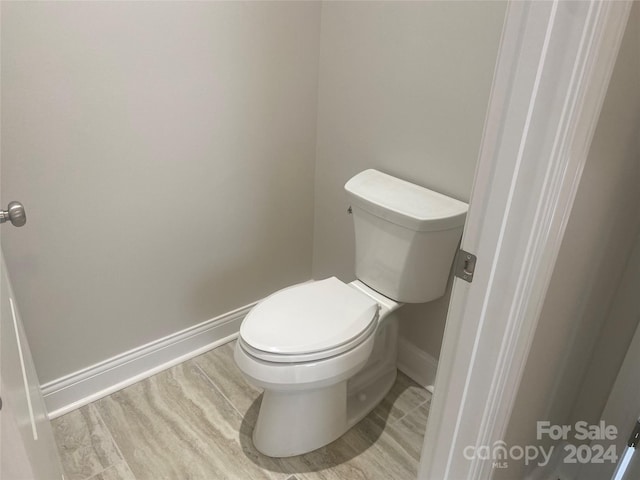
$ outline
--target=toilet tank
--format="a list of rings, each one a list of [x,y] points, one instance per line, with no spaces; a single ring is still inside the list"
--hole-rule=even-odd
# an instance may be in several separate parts
[[[375,170],[369,169],[356,175],[346,183],[345,188],[350,199],[355,229],[356,277],[368,286],[387,297],[403,303],[424,303],[440,297],[444,294],[452,264],[461,236],[468,205],[455,199]]]

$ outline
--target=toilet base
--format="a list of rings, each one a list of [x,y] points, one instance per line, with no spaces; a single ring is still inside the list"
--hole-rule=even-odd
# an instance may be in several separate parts
[[[397,370],[394,366],[394,368],[383,373],[377,378],[375,382],[371,382],[354,392],[348,389],[347,412],[347,430],[352,427],[369,414],[384,398],[388,393],[395,382],[397,375]]]
[[[257,450],[270,457],[286,457],[304,454],[322,447],[337,439],[367,415],[386,395],[394,384],[396,377],[397,339],[398,325],[396,315],[390,314],[377,331],[372,353],[365,364],[357,369],[357,373],[349,375],[337,383],[307,390],[301,389],[285,389],[265,388],[261,405],[253,435],[253,441]]]
[[[309,452],[330,443],[347,431],[347,382],[343,381],[333,385],[308,391],[283,391],[265,390],[256,425],[253,434],[253,442],[258,451],[270,457],[289,457]]]

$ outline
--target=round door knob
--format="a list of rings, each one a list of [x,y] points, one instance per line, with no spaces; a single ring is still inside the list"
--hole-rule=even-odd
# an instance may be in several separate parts
[[[19,227],[23,226],[26,222],[26,215],[24,207],[21,203],[16,201],[13,201],[8,204],[7,210],[0,210],[0,223],[3,223],[9,220],[14,226]]]

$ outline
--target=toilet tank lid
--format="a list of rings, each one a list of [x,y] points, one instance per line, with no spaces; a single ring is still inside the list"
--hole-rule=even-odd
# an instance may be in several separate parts
[[[352,204],[361,208],[376,216],[415,231],[433,231],[446,230],[459,227],[463,225],[468,208],[468,204],[434,191],[397,178],[373,169],[368,169],[354,176],[346,183],[344,188],[348,193]]]

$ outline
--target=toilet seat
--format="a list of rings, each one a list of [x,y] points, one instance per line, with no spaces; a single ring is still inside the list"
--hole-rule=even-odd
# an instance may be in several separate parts
[[[327,279],[290,287],[277,292],[258,303],[245,318],[241,326],[239,344],[248,354],[263,361],[281,363],[311,362],[341,354],[353,348],[371,336],[376,331],[379,307],[376,301],[362,292],[342,282],[334,277]]]
[[[255,349],[248,344],[240,337],[238,341],[245,352],[259,359],[267,362],[286,363],[298,363],[311,362],[324,359],[338,355],[354,348],[363,342],[375,332],[377,325],[375,320],[360,335],[349,341],[330,349],[306,354],[283,354],[267,352]]]

